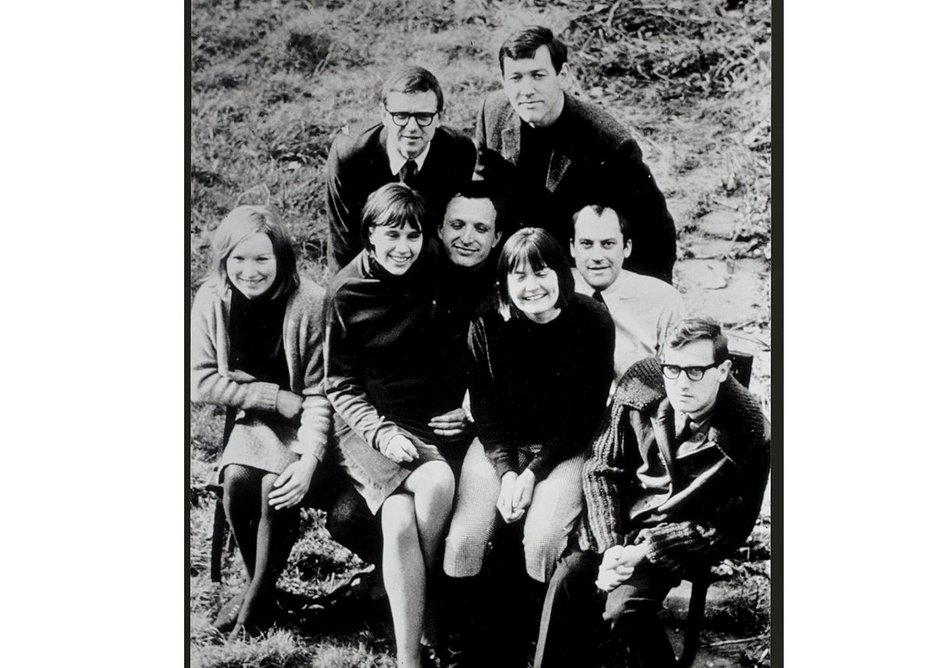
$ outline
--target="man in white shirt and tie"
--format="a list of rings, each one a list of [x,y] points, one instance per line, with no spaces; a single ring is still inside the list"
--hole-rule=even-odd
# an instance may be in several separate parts
[[[628,222],[614,208],[592,203],[573,214],[573,235],[569,245],[574,263],[575,288],[577,292],[591,296],[606,306],[614,321],[616,330],[615,351],[615,383],[629,367],[639,360],[659,354],[669,325],[681,320],[684,311],[682,297],[676,289],[664,281],[624,269],[623,265],[634,249]]]

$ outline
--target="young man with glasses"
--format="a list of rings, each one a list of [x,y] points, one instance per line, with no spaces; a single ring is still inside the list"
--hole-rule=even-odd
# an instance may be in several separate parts
[[[334,273],[348,263],[364,247],[360,235],[360,212],[368,195],[386,183],[404,181],[422,195],[428,206],[427,230],[434,231],[441,221],[446,204],[460,186],[471,179],[475,163],[475,151],[471,138],[440,123],[445,101],[437,78],[423,67],[409,66],[396,71],[384,82],[379,108],[382,121],[353,134],[344,129],[333,142],[326,166],[327,200],[329,220],[328,256],[330,272]]]
[[[580,550],[565,556],[551,581],[543,611],[535,667],[591,665],[625,648],[640,666],[676,667],[673,651],[657,614],[668,591],[685,577],[705,571],[745,542],[758,516],[769,471],[769,424],[761,412],[758,400],[731,376],[727,340],[718,324],[708,319],[690,318],[678,322],[668,334],[660,359],[649,358],[632,366],[620,381],[601,430],[595,437],[582,475],[587,511],[579,537]]]

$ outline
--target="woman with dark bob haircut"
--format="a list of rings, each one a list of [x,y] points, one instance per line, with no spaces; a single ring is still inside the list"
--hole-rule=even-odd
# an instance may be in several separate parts
[[[382,569],[393,621],[398,667],[418,668],[435,643],[434,615],[428,612],[427,582],[433,570],[454,497],[455,479],[446,456],[453,456],[453,444],[433,429],[434,418],[461,406],[465,389],[451,387],[440,373],[439,338],[433,328],[435,283],[433,254],[423,236],[426,209],[423,197],[402,183],[385,184],[369,196],[362,211],[363,251],[335,276],[329,288],[326,315],[325,388],[334,410],[340,465],[346,470],[372,513],[379,516],[383,542]]]
[[[461,470],[456,505],[445,548],[444,567],[446,574],[459,579],[479,575],[487,544],[499,526],[523,519],[525,563],[530,578],[547,583],[582,506],[581,474],[588,444],[600,421],[613,375],[614,327],[609,313],[593,299],[576,294],[569,262],[560,244],[541,228],[522,228],[507,240],[498,261],[498,299],[482,309],[470,325],[469,344],[473,361],[469,394],[478,437],[469,447]]]
[[[193,299],[191,330],[191,391],[193,400],[240,409],[217,468],[224,488],[224,509],[249,576],[246,588],[224,606],[213,624],[221,632],[230,632],[229,638],[262,632],[272,624],[276,610],[274,585],[296,538],[299,523],[298,504],[304,498],[326,450],[333,412],[320,386],[323,377],[322,332],[324,288],[299,278],[293,249],[275,211],[263,206],[238,206],[221,221],[212,239],[213,269]]]

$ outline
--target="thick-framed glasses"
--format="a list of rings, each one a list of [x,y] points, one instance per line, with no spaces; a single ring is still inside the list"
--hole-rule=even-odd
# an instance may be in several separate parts
[[[681,372],[685,372],[690,381],[696,382],[702,379],[707,370],[718,367],[718,362],[703,366],[691,366],[683,367],[678,365],[668,364],[661,364],[664,377],[670,380],[677,380]]]
[[[390,116],[395,125],[400,127],[404,127],[408,124],[410,117],[415,118],[416,122],[419,127],[427,127],[432,123],[435,117],[441,111],[429,112],[418,112],[392,111],[385,107],[385,109]]]

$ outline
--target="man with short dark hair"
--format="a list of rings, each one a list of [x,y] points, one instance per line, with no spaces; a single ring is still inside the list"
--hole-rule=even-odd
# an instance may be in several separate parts
[[[670,326],[682,318],[683,310],[682,296],[674,287],[656,278],[635,273],[622,267],[634,250],[628,221],[611,207],[589,204],[573,214],[573,231],[570,248],[575,267],[574,274],[576,291],[593,297],[607,308],[615,324],[615,381],[619,380],[631,365],[649,356],[655,356],[661,352],[665,335]]]
[[[657,614],[668,591],[686,576],[704,571],[742,545],[757,520],[769,471],[769,424],[761,412],[758,400],[731,376],[727,341],[718,324],[708,319],[690,318],[679,322],[669,333],[660,359],[650,358],[633,365],[621,379],[600,432],[595,438],[583,474],[587,513],[578,539],[583,550],[565,556],[551,581],[543,611],[535,666],[590,666],[596,646],[626,648],[638,666],[675,667],[673,651]],[[594,636],[600,615],[606,622],[599,641]]]
[[[504,90],[486,96],[477,117],[475,141],[479,149],[478,175],[511,183],[524,204],[525,224],[543,227],[558,239],[570,238],[569,222],[573,213],[586,204],[602,201],[610,202],[631,223],[635,249],[625,268],[671,283],[675,254],[675,227],[664,198],[642,158],[641,150],[629,133],[608,113],[563,91],[567,47],[546,27],[534,26],[512,34],[500,48],[499,58]]]
[[[452,194],[463,184],[470,181],[475,162],[475,149],[469,137],[440,123],[445,101],[437,78],[424,68],[411,66],[397,71],[384,82],[380,103],[382,121],[354,134],[344,131],[333,142],[326,165],[327,199],[329,219],[328,256],[330,272],[334,273],[347,264],[364,246],[359,234],[361,209],[368,195],[386,183],[403,181],[421,194],[428,204],[427,228],[433,233]]]

